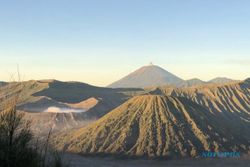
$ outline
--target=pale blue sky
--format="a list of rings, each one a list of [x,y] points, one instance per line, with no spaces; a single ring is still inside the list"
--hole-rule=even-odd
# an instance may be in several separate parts
[[[242,79],[250,77],[250,0],[244,0],[155,0],[56,0],[0,0],[0,80],[8,80],[11,73],[15,72],[17,62],[25,80],[51,78],[62,80],[76,80],[100,86],[104,86],[118,79],[140,67],[151,62],[160,66],[184,79],[188,79],[196,77],[205,80],[220,76]]]

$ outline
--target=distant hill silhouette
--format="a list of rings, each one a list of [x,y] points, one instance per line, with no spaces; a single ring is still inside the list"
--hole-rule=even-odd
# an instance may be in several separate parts
[[[186,80],[181,84],[178,86],[183,87],[187,87],[199,85],[205,84],[208,83],[197,78],[193,78],[195,79]]]
[[[213,79],[207,82],[211,83],[226,83],[236,81],[234,80],[229,78],[223,77],[218,77]]]

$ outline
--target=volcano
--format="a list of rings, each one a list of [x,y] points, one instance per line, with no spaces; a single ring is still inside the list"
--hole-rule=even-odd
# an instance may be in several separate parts
[[[100,119],[96,122],[86,127],[73,132],[60,135],[56,140],[56,146],[60,149],[64,149],[65,151],[90,155],[96,155],[101,154],[137,157],[147,157],[151,158],[158,157],[199,157],[203,151],[238,151],[245,152],[249,149],[250,141],[246,138],[240,137],[233,131],[227,130],[231,127],[224,126],[222,121],[218,119],[215,115],[202,106],[184,98],[158,95],[140,95],[129,100]]]
[[[133,72],[127,76],[109,85],[108,87],[115,88],[139,88],[155,86],[171,85],[178,86],[180,85],[185,81],[183,80],[177,76],[169,72],[158,66],[154,65],[149,65],[147,66],[142,67],[134,72]]]

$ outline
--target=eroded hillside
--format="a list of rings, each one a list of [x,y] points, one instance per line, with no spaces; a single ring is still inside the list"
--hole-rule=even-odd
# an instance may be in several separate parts
[[[231,131],[225,126],[223,126],[218,118],[204,107],[185,98],[155,95],[146,95],[134,97],[93,124],[87,127],[68,134],[61,135],[57,139],[55,145],[59,148],[72,152],[86,154],[110,154],[130,156],[161,157],[183,157],[190,156],[192,157],[199,156],[202,151],[216,150],[217,151],[239,151],[246,152],[249,148],[250,143],[249,138],[237,135],[237,132]]]

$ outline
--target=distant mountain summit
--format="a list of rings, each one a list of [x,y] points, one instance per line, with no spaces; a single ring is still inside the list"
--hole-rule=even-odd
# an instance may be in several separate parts
[[[211,83],[226,83],[236,81],[234,80],[229,78],[223,77],[218,77],[213,79],[207,82]]]
[[[193,86],[206,84],[206,82],[201,80],[197,78],[192,78],[194,79],[186,80],[186,81],[182,83],[183,84],[179,86],[183,87],[188,87]]]
[[[158,66],[150,64],[150,65],[142,67],[134,72],[133,72],[127,76],[109,85],[108,87],[115,88],[138,88],[154,86],[171,85],[179,86],[180,85],[185,81],[183,80],[177,76],[169,72]]]

